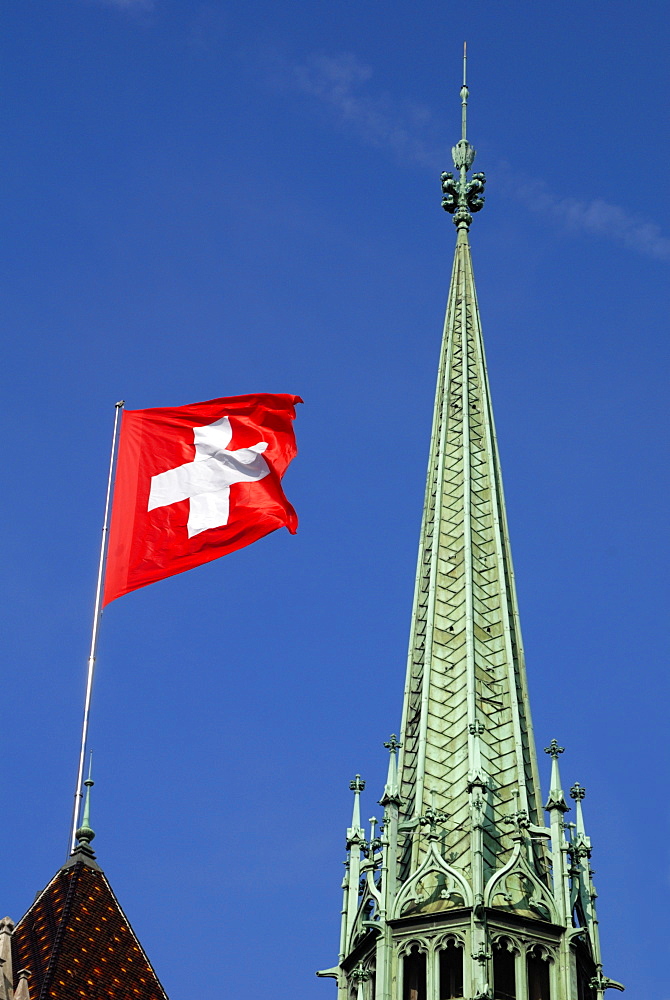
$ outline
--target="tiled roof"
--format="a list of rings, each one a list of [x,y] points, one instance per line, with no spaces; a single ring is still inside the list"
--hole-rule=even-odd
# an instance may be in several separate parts
[[[102,871],[78,859],[58,872],[16,927],[13,938],[15,970],[30,969],[30,1000],[163,1000],[167,997]]]

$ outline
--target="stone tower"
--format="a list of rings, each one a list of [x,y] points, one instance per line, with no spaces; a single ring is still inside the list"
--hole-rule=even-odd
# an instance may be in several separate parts
[[[484,174],[469,174],[476,156],[466,134],[468,88],[461,86],[462,138],[452,150],[455,172],[442,174],[443,208],[453,216],[457,239],[439,363],[400,736],[390,737],[388,780],[382,796],[383,823],[366,834],[361,825],[359,800],[365,784],[358,774],[351,784],[355,802],[347,844],[338,966],[317,974],[337,979],[339,1000],[601,1000],[607,987],[624,988],[603,974],[589,858],[592,850],[582,815],[583,787],[574,785],[575,823],[566,822],[567,802],[560,783],[558,742],[551,741],[552,774],[544,821],[499,460],[469,242],[472,215],[483,207]]]

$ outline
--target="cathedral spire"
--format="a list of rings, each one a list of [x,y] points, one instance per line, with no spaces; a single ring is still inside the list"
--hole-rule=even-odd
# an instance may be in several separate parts
[[[473,214],[483,207],[484,174],[467,177],[476,155],[467,138],[467,82],[461,88],[462,136],[452,152],[459,175],[442,174],[443,208],[454,216],[458,236],[446,313],[436,393],[426,495],[420,543],[401,738],[400,780],[405,818],[421,817],[434,799],[437,808],[453,816],[446,841],[472,879],[476,899],[484,894],[484,884],[512,846],[512,815],[521,811],[536,825],[539,821],[539,788],[502,482],[468,234]],[[420,862],[425,850],[417,835],[406,837],[403,874],[409,874]],[[537,876],[544,881],[542,853],[535,849]]]
[[[441,346],[418,558],[400,736],[385,743],[390,754],[380,834],[366,841],[360,823],[361,778],[353,780],[354,814],[347,836],[348,853],[339,966],[320,973],[338,980],[338,1000],[497,1000],[600,1000],[603,989],[619,985],[603,976],[586,835],[581,810],[583,791],[575,785],[571,793],[577,804],[577,834],[566,841],[564,815],[568,809],[557,763],[563,750],[554,739],[546,750],[552,759],[551,788],[547,804],[551,825],[544,822],[500,464],[469,239],[472,216],[483,207],[484,174],[470,173],[476,154],[468,139],[466,49],[461,90],[461,137],[452,150],[455,172],[442,174],[443,208],[453,216],[457,237]]]

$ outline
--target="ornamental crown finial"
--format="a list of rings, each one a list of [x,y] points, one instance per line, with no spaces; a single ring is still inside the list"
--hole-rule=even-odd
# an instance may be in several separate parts
[[[575,800],[584,800],[586,793],[586,789],[577,782],[570,788],[570,796]]]
[[[423,827],[429,826],[428,840],[435,840],[439,839],[437,832],[437,828],[443,826],[449,817],[446,813],[435,809],[432,804],[426,811],[424,815],[419,817],[419,824]]]
[[[473,174],[472,180],[467,181],[467,173],[473,165],[476,153],[475,148],[467,141],[467,107],[469,92],[467,85],[467,48],[464,42],[463,65],[463,82],[460,92],[462,111],[462,137],[452,149],[452,156],[455,167],[459,175],[457,179],[449,172],[441,174],[443,196],[442,207],[454,216],[454,223],[458,229],[468,230],[472,220],[472,213],[480,210],[484,203],[483,194],[486,176],[482,173]]]
[[[370,971],[364,967],[360,962],[351,972],[351,977],[354,982],[358,984],[362,984],[370,979]]]
[[[395,751],[401,748],[402,744],[400,743],[396,734],[391,734],[390,739],[383,744],[385,748],[389,750],[390,753],[395,753]]]
[[[565,748],[561,747],[556,739],[552,739],[548,747],[544,748],[544,752],[550,755],[553,759],[557,759],[559,755],[564,752]]]
[[[360,774],[357,774],[354,779],[351,780],[349,786],[351,791],[356,793],[361,792],[365,789],[365,780],[361,778]]]

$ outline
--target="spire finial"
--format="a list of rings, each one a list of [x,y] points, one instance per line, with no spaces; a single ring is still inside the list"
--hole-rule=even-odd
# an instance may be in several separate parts
[[[467,136],[467,102],[469,94],[467,86],[467,42],[464,41],[463,56],[463,84],[460,92],[462,108],[462,140],[466,142]]]
[[[430,841],[436,841],[440,838],[436,828],[443,827],[449,817],[447,814],[435,809],[432,803],[425,812],[423,816],[419,817],[419,823],[422,827],[429,826],[429,831],[426,838]]]
[[[84,808],[81,826],[77,830],[75,835],[80,848],[86,849],[90,849],[90,843],[95,837],[95,833],[91,827],[90,818],[90,791],[94,784],[91,776],[92,772],[92,767],[93,751],[90,752],[88,777],[83,784],[86,788]]]
[[[544,748],[544,752],[550,755],[553,759],[557,759],[559,755],[563,753],[565,748],[561,747],[556,739],[552,739],[550,743],[549,747]]]
[[[463,231],[462,239],[466,240],[466,235],[472,220],[472,213],[480,210],[484,203],[483,193],[485,181],[484,173],[474,173],[472,180],[467,181],[467,174],[475,160],[475,150],[467,140],[467,107],[469,92],[467,85],[467,43],[464,41],[463,60],[463,81],[460,93],[462,112],[462,137],[452,149],[453,162],[460,177],[455,178],[453,173],[443,173],[441,177],[443,194],[442,208],[454,215],[454,223],[459,231]]]

